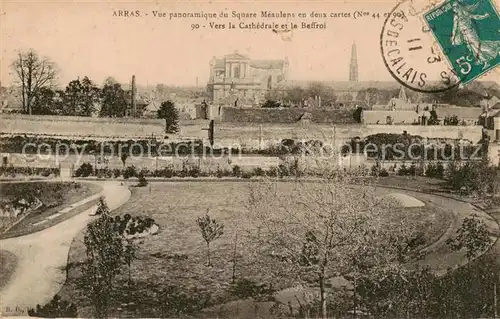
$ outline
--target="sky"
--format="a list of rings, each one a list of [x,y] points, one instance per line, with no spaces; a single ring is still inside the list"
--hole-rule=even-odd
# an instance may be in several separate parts
[[[296,80],[348,80],[352,42],[356,43],[360,80],[371,81],[377,80],[386,81],[393,79],[383,64],[379,44],[383,18],[366,18],[362,19],[344,18],[309,18],[310,12],[351,13],[356,10],[382,14],[391,10],[395,1],[301,1],[241,1],[237,3],[216,1],[152,2],[97,2],[59,1],[41,2],[4,0],[2,4],[0,77],[2,85],[12,84],[14,78],[10,65],[18,52],[33,49],[41,55],[48,57],[56,63],[59,69],[59,82],[63,87],[68,81],[88,75],[99,86],[108,75],[123,83],[128,83],[134,74],[139,85],[150,85],[160,83],[170,85],[189,86],[197,84],[204,85],[209,78],[209,59],[238,51],[255,59],[288,59],[290,64],[289,78]],[[207,19],[169,18],[170,12],[226,12],[231,16],[232,10],[241,13],[256,12],[258,17],[263,10],[306,13],[308,18],[297,17],[288,20],[299,23],[299,29],[294,30],[288,40],[270,30],[211,29]],[[229,17],[215,22],[224,24],[257,21],[287,23],[287,19],[239,19]],[[300,21],[326,23],[326,29],[300,29]],[[119,10],[140,10],[141,17],[118,17]],[[168,14],[166,18],[153,17],[154,10]],[[193,25],[200,25],[199,29],[191,30]]]

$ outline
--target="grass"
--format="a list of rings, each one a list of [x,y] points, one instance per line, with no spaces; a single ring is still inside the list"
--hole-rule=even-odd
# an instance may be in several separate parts
[[[12,253],[4,250],[0,250],[0,289],[4,287],[8,282],[10,278],[14,272],[17,265],[17,260],[16,256]]]
[[[41,200],[45,205],[37,211],[31,213],[5,232],[0,235],[0,239],[21,236],[45,229],[63,221],[95,205],[96,200],[86,203],[70,211],[39,225],[33,225],[56,213],[63,208],[100,192],[103,189],[98,185],[91,183],[59,182],[21,182],[17,183],[6,183],[1,185],[0,189],[0,193],[2,197],[2,202],[6,203],[14,201],[19,198],[23,198],[28,199],[35,196]],[[5,219],[11,219],[8,217],[2,217]]]
[[[164,287],[172,285],[190,292],[192,297],[199,292],[210,292],[213,304],[220,304],[237,299],[228,292],[232,277],[232,256],[235,233],[239,234],[237,250],[238,256],[236,278],[248,278],[260,284],[272,284],[275,289],[291,287],[298,283],[293,279],[275,275],[276,260],[262,255],[255,254],[256,250],[246,238],[244,228],[249,222],[245,206],[247,198],[249,183],[220,182],[190,182],[154,183],[150,192],[149,188],[132,188],[132,198],[112,214],[151,217],[159,224],[160,230],[157,235],[144,239],[139,243],[138,260],[133,261],[132,268],[133,287],[128,288],[126,284],[127,271],[118,277],[111,316],[157,317],[161,316],[162,302],[161,295]],[[439,207],[430,205],[425,207],[408,208],[392,211],[388,216],[388,223],[392,220],[402,220],[412,226],[415,232],[424,234],[423,246],[438,238],[450,222],[450,214]],[[74,239],[69,253],[68,278],[60,293],[63,299],[71,300],[77,304],[80,316],[90,316],[88,303],[78,286],[78,279],[81,275],[80,265],[85,259],[85,249],[82,232]],[[206,267],[206,247],[195,220],[206,212],[208,207],[213,218],[225,225],[224,234],[211,245],[213,267]],[[283,187],[291,187],[292,183],[282,183]]]

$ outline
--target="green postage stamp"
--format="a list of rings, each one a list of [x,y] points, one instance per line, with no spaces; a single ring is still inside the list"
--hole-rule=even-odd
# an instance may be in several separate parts
[[[490,0],[447,0],[442,4],[432,9],[424,15],[425,19],[433,34],[462,84],[466,84],[498,66],[500,59],[499,53],[500,47],[500,18],[497,10]]]

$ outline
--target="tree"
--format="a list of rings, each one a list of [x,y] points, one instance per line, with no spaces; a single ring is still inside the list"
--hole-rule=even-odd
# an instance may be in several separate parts
[[[175,105],[172,101],[168,100],[169,101],[162,102],[160,108],[157,112],[157,117],[165,120],[165,133],[174,133],[178,132],[179,128],[179,113]]]
[[[102,89],[102,107],[100,113],[100,117],[123,117],[126,115],[127,105],[125,97],[125,93],[120,84],[111,78],[107,78]]]
[[[123,168],[125,168],[126,160],[128,159],[129,155],[128,150],[127,150],[121,154],[120,158],[122,162],[123,166]]]
[[[478,256],[482,253],[490,246],[492,241],[487,228],[484,222],[479,219],[474,215],[471,217],[466,217],[461,226],[457,231],[455,237],[447,239],[447,243],[452,249],[457,251],[466,248],[466,256],[469,262],[474,258]]]
[[[51,89],[47,87],[42,87],[37,93],[32,102],[31,106],[31,110],[33,115],[54,115],[58,114],[59,109],[57,101],[55,101],[56,96],[56,92]]]
[[[113,287],[113,280],[120,270],[123,260],[123,235],[116,231],[116,225],[112,217],[109,216],[109,209],[103,199],[101,199],[98,206],[99,218],[91,222],[87,227],[85,233],[84,241],[86,248],[87,259],[83,267],[82,283],[85,295],[89,298],[94,309],[96,318],[106,318]]]
[[[362,115],[363,109],[361,107],[357,107],[353,113],[353,116],[356,122],[361,123],[362,121]]]
[[[293,105],[301,106],[303,102],[306,98],[306,92],[302,87],[298,86],[294,86],[289,88],[285,90],[283,99],[286,101],[290,101]]]
[[[210,243],[218,238],[223,235],[224,225],[216,222],[216,220],[212,218],[208,215],[208,209],[206,215],[197,219],[197,223],[200,229],[202,236],[206,243],[207,247],[208,266],[211,266]]]
[[[491,195],[499,194],[500,188],[500,169],[492,165],[486,160],[480,160],[478,161],[467,161],[464,165],[462,162],[456,161],[451,162],[447,165],[446,174],[446,179],[448,186],[464,195],[472,195],[480,197],[483,199],[489,200]]]
[[[12,68],[13,68],[21,87],[21,92],[23,111],[31,115],[33,102],[43,88],[50,88],[55,84],[57,73],[55,63],[49,59],[40,57],[33,49],[27,52],[19,52],[16,60],[12,64]]]
[[[279,273],[286,273],[288,277],[294,276],[307,282],[311,281],[319,285],[321,314],[323,318],[327,318],[327,278],[341,274],[352,275],[353,270],[360,271],[377,267],[388,266],[396,262],[397,250],[396,242],[389,235],[397,230],[399,226],[395,225],[388,228],[382,221],[381,217],[384,212],[393,208],[395,203],[375,195],[374,188],[368,185],[355,185],[356,178],[337,171],[324,174],[328,177],[313,183],[297,179],[293,186],[278,192],[278,183],[264,181],[251,188],[248,209],[252,223],[250,233],[256,244],[256,250],[260,250],[259,254],[275,256],[280,263]]]
[[[96,104],[99,100],[100,91],[86,75],[82,80],[78,79],[72,81],[67,85],[63,99],[65,114],[73,116],[90,116],[94,113]]]
[[[137,249],[133,242],[133,240],[129,238],[125,240],[124,253],[124,260],[127,265],[128,269],[128,285],[130,288],[131,282],[131,265],[133,260],[137,257],[136,255]]]
[[[336,102],[337,98],[335,91],[332,87],[322,84],[324,83],[318,82],[314,82],[309,85],[309,86],[306,91],[309,97],[313,97],[317,96],[322,99],[321,100],[321,105],[324,106],[330,106],[334,104]]]
[[[368,88],[366,91],[366,100],[368,105],[371,106],[372,106],[378,102],[379,98],[379,90],[376,88]]]

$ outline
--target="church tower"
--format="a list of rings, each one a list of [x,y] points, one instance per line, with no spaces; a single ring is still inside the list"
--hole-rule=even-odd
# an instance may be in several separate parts
[[[356,44],[354,43],[352,44],[351,57],[350,64],[349,81],[352,82],[358,82],[358,66],[357,59]]]

